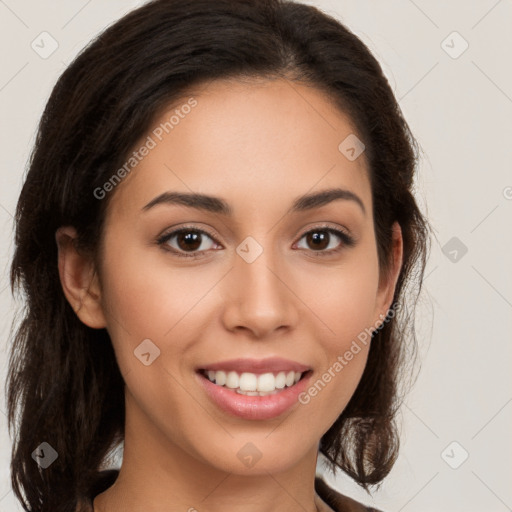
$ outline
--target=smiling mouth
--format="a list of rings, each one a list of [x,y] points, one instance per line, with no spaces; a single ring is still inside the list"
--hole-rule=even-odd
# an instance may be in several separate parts
[[[311,369],[304,372],[287,371],[261,373],[257,374],[249,372],[223,371],[218,371],[201,369],[199,372],[202,376],[214,384],[240,394],[250,396],[264,396],[277,394],[293,386],[311,372]]]

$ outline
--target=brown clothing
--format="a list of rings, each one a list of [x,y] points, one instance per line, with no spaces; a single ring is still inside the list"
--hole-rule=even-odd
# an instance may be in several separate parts
[[[341,494],[328,486],[322,478],[316,476],[315,481],[315,490],[322,500],[336,512],[380,512],[379,510],[366,506],[358,502],[353,499]],[[110,470],[102,472],[94,487],[91,490],[88,502],[82,510],[85,512],[93,512],[93,501],[96,496],[104,491],[113,484],[118,474],[118,470]]]

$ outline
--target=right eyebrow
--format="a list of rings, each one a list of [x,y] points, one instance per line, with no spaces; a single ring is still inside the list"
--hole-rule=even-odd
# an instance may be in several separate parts
[[[147,210],[159,204],[175,204],[229,216],[232,215],[232,209],[227,203],[227,202],[220,198],[197,193],[189,193],[171,192],[165,192],[156,197],[142,208],[143,210]]]

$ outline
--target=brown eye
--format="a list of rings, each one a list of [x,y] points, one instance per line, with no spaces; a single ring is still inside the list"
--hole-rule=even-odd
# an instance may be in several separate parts
[[[158,244],[164,246],[165,249],[179,256],[190,257],[198,257],[210,249],[215,248],[216,244],[211,235],[204,231],[199,229],[183,228],[163,235],[157,240]]]
[[[315,231],[313,232],[309,232],[306,236],[307,244],[315,250],[322,250],[329,246],[328,245],[330,240],[330,234],[325,231]]]
[[[190,250],[195,250],[199,248],[201,244],[201,239],[202,235],[198,233],[194,232],[184,232],[176,235],[177,244],[180,249],[185,251]]]
[[[299,247],[299,248],[313,251],[319,256],[335,254],[346,247],[352,247],[355,245],[355,241],[348,233],[334,228],[318,228],[311,230],[303,235],[300,240],[305,240],[305,246]]]

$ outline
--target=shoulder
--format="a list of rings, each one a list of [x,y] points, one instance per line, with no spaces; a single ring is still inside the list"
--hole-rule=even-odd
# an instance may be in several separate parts
[[[315,489],[317,493],[322,499],[326,503],[336,512],[382,512],[378,510],[367,506],[347,496],[341,494],[328,486],[322,478],[316,476],[315,481]]]

